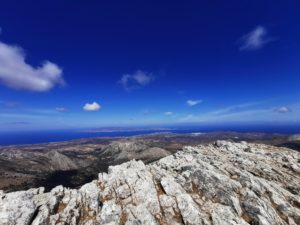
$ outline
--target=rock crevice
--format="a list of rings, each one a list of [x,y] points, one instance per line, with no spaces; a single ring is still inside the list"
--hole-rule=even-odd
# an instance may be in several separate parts
[[[0,225],[36,225],[40,224],[63,225],[93,225],[104,224],[111,225],[124,224],[128,225],[139,224],[178,225],[182,224],[191,225],[221,225],[225,224],[236,225],[240,224],[279,225],[293,225],[300,224],[300,176],[298,172],[300,155],[298,152],[289,149],[260,144],[237,143],[218,141],[213,144],[194,147],[186,147],[181,151],[150,164],[146,165],[141,161],[134,160],[115,166],[109,167],[108,173],[100,173],[98,179],[84,185],[79,189],[71,189],[59,186],[47,193],[41,188],[9,193],[0,192]]]

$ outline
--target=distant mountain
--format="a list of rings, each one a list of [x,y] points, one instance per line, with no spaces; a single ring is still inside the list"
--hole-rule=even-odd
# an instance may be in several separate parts
[[[232,141],[236,142],[243,141],[268,144],[286,147],[296,150],[300,150],[300,142],[298,136],[294,135],[292,136],[276,134],[256,133],[220,132],[204,133],[195,133],[179,134],[167,132],[157,134],[141,135],[133,137],[118,137],[112,138],[108,137],[80,139],[71,141],[29,145],[16,145],[0,147],[0,189],[8,191],[13,191],[36,187],[43,186],[48,190],[60,184],[63,184],[68,187],[75,188],[96,178],[99,172],[107,172],[108,166],[115,165],[134,159],[141,160],[145,163],[149,163],[181,150],[183,146],[196,146],[200,144],[209,144],[219,139]]]
[[[157,127],[103,127],[101,128],[97,128],[86,130],[82,130],[85,132],[93,132],[97,133],[106,132],[124,132],[141,131],[168,131],[175,130],[171,128]]]

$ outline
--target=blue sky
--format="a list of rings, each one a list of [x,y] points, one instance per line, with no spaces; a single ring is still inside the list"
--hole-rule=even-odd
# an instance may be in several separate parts
[[[0,17],[0,130],[23,130],[81,128],[109,126],[167,126],[189,124],[205,125],[210,124],[249,124],[253,123],[300,124],[300,63],[300,1],[119,1],[1,1]]]

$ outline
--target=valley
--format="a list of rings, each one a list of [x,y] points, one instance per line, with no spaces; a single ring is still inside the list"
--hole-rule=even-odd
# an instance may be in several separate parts
[[[196,146],[202,144],[208,144],[220,139],[236,142],[244,141],[256,143],[260,143],[273,145],[281,147],[288,147],[296,151],[300,151],[300,138],[296,135],[291,136],[287,135],[262,133],[213,132],[211,133],[201,133],[179,134],[165,132],[160,133],[136,136],[132,137],[106,137],[79,139],[65,142],[55,142],[46,144],[20,145],[0,146],[0,189],[7,191],[11,191],[22,190],[42,186],[49,190],[58,185],[62,184],[67,187],[76,188],[96,178],[99,172],[107,172],[109,166],[117,165],[133,159],[140,160],[147,164],[158,160],[164,157],[175,153],[183,148],[183,146]]]

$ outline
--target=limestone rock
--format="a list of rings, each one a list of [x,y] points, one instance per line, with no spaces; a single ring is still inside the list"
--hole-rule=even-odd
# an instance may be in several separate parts
[[[194,147],[186,147],[181,151],[146,166],[142,161],[133,160],[117,166],[109,167],[108,173],[99,174],[98,179],[84,185],[78,189],[70,189],[59,186],[44,194],[44,188],[31,189],[23,191],[8,193],[0,191],[0,225],[37,225],[41,224],[62,225],[96,225],[100,224],[113,225],[133,225],[137,224],[160,225],[172,224],[177,225],[185,224],[206,225],[244,225],[248,224],[269,225],[291,225],[300,224],[300,180],[299,165],[300,153],[286,148],[280,148],[261,144],[235,143],[224,141],[218,141],[213,144]],[[128,147],[130,151],[130,143]]]

